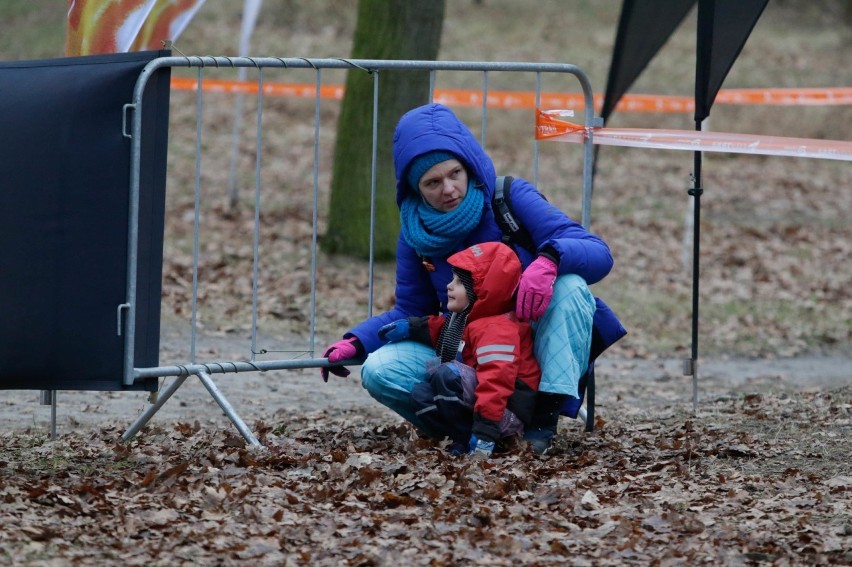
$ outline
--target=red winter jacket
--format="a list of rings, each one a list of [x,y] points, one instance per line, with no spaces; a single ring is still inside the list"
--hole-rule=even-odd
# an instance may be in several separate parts
[[[517,320],[514,311],[514,294],[521,276],[521,265],[514,251],[504,244],[497,242],[485,242],[470,247],[451,256],[448,260],[449,265],[469,271],[472,275],[474,291],[477,298],[468,317],[463,337],[462,359],[465,364],[475,369],[477,378],[475,416],[499,422],[516,387],[516,379],[521,381],[534,392],[538,390],[541,372],[533,352],[533,334],[529,323]],[[433,316],[428,319],[432,343],[436,344],[445,316]],[[529,404],[535,396],[525,396]],[[527,412],[518,407],[519,416]]]

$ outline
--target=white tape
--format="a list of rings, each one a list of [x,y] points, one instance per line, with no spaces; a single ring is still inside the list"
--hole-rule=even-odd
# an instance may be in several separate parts
[[[783,156],[852,161],[852,141],[827,140],[699,131],[602,128],[586,128],[557,118],[559,111],[537,111],[536,139],[582,143],[590,133],[593,143],[604,145],[711,152],[719,152]]]

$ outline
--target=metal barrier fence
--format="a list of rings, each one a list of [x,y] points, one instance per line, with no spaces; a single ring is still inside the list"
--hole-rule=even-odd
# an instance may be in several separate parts
[[[600,125],[594,115],[593,94],[589,80],[582,70],[573,65],[545,63],[330,59],[258,57],[183,56],[158,58],[149,63],[140,74],[131,103],[125,105],[123,131],[125,137],[131,138],[131,162],[127,281],[126,303],[119,310],[125,317],[125,355],[124,384],[132,384],[138,379],[156,377],[176,377],[174,381],[158,394],[156,401],[122,435],[125,440],[134,436],[190,376],[197,376],[245,439],[254,446],[260,443],[212,381],[212,374],[325,367],[329,365],[326,358],[296,358],[276,360],[257,360],[257,270],[259,259],[258,237],[260,204],[259,199],[263,130],[262,113],[264,105],[264,69],[313,69],[316,81],[316,95],[314,119],[314,153],[316,157],[320,133],[320,94],[323,69],[339,69],[371,73],[373,80],[373,119],[372,156],[376,157],[378,102],[381,71],[408,70],[430,71],[430,100],[438,71],[479,73],[482,78],[482,139],[484,143],[487,123],[489,72],[506,72],[532,74],[535,80],[535,92],[537,107],[541,94],[542,74],[565,74],[574,76],[580,84],[585,102],[583,124],[588,127]],[[142,98],[146,83],[155,71],[167,67],[197,69],[199,85],[206,71],[248,68],[257,69],[257,110],[254,241],[252,252],[252,350],[250,360],[229,362],[199,363],[195,361],[198,254],[198,195],[200,190],[201,112],[203,89],[197,89],[197,122],[195,170],[195,243],[193,261],[193,282],[190,362],[150,368],[135,368],[133,363],[135,338],[139,215],[140,161],[142,126]],[[318,171],[315,163],[313,179],[313,230],[310,253],[311,263],[310,343],[308,350],[313,357],[316,315],[318,186]],[[590,137],[583,146],[582,224],[589,227],[592,193],[593,143]],[[371,184],[371,220],[368,311],[372,315],[374,266],[373,213],[375,209],[376,177],[373,173]],[[538,182],[538,143],[534,147],[534,184]],[[375,158],[372,167],[375,174]]]

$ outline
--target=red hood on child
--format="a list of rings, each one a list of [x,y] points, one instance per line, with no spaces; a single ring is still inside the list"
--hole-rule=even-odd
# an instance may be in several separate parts
[[[522,273],[521,264],[513,250],[503,243],[497,242],[485,242],[470,247],[449,257],[448,261],[449,265],[471,272],[474,290],[477,297],[467,321],[472,321],[482,317],[493,316],[514,310],[514,295]]]

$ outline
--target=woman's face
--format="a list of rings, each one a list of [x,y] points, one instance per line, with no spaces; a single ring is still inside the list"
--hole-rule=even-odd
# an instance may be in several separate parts
[[[426,202],[435,209],[442,212],[449,212],[457,208],[466,195],[468,183],[468,176],[466,170],[458,159],[450,159],[435,165],[425,172],[419,182],[418,188]]]
[[[447,296],[448,294],[447,307],[448,311],[456,313],[460,313],[466,309],[470,303],[464,285],[455,273],[453,278],[447,286]]]

